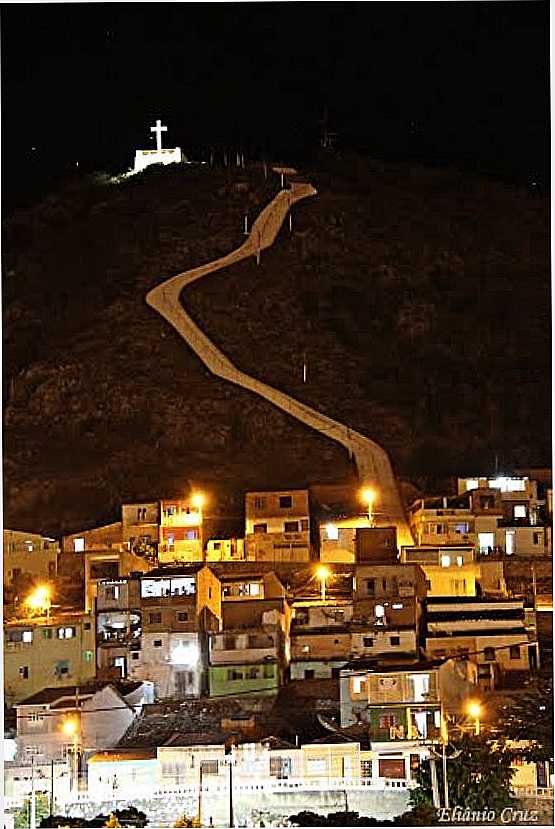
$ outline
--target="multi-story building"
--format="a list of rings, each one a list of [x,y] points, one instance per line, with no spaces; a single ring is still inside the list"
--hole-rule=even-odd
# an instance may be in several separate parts
[[[130,659],[128,665],[128,676],[132,679],[151,679],[154,683],[157,697],[183,698],[191,696],[198,696],[207,689],[208,649],[207,633],[221,629],[221,584],[209,567],[199,565],[179,568],[163,568],[140,577],[140,616],[141,636],[130,650]]]
[[[408,626],[418,630],[422,611],[421,604],[427,593],[426,580],[423,570],[416,564],[397,563],[392,565],[370,564],[357,564],[355,570],[353,596],[355,604],[355,618],[370,621],[384,627],[399,625]]]
[[[287,601],[282,598],[271,599],[226,601],[223,606],[223,631],[209,633],[209,696],[218,697],[251,692],[264,693],[277,693],[284,680],[285,671],[289,661],[289,634],[291,611]]]
[[[91,615],[80,612],[51,614],[38,617],[8,621],[4,626],[4,675],[6,704],[12,705],[48,686],[62,688],[79,683],[84,683],[94,678],[96,669],[94,620]]]
[[[397,533],[395,527],[373,527],[367,515],[331,520],[329,519],[319,525],[320,555],[320,560],[324,562],[344,562],[348,563],[363,562],[388,563],[394,564],[397,560]]]
[[[343,728],[360,722],[367,725],[372,753],[380,777],[411,778],[411,767],[427,754],[426,747],[447,737],[446,714],[464,714],[467,701],[475,686],[476,673],[474,666],[462,660],[432,661],[427,662],[417,661],[387,667],[365,660],[356,660],[349,663],[340,671],[340,690],[341,724]]]
[[[97,587],[96,606],[96,628],[97,670],[99,678],[124,679],[129,675],[130,665],[136,659],[141,647],[142,624],[140,572],[126,577],[100,580]]]
[[[290,666],[290,676],[291,680],[338,677],[340,669],[350,659],[352,651],[351,638],[351,625],[353,614],[353,603],[349,602],[319,605],[311,602],[297,602],[295,606],[290,636],[291,661]]]
[[[291,490],[280,492],[251,492],[246,494],[246,507],[245,544],[246,558],[251,561],[286,562],[303,562],[311,560],[309,499],[308,490]]]
[[[56,578],[58,557],[60,550],[58,542],[54,540],[35,533],[3,529],[3,568],[4,590],[10,587],[19,592],[26,590],[38,582],[52,580]]]
[[[208,539],[206,547],[206,562],[212,562],[237,561],[245,561],[245,556],[244,539],[229,538],[223,539]]]
[[[447,545],[440,546],[424,546],[402,547],[401,552],[401,560],[406,563],[417,564],[424,572],[426,578],[427,592],[428,596],[477,596],[477,587],[482,575],[481,565],[475,560],[475,547],[469,544]]]
[[[478,680],[483,688],[492,688],[502,683],[510,674],[526,676],[531,670],[538,669],[539,654],[534,627],[534,620],[527,617],[523,600],[495,600],[471,597],[467,598],[444,597],[427,599],[425,619],[425,648],[427,656],[435,658],[463,657],[476,664]]]
[[[109,684],[104,682],[92,683],[61,688],[47,687],[16,704],[17,720],[17,759],[21,762],[32,758],[54,760],[63,759],[76,750],[79,756],[116,744],[141,710],[143,704],[153,701],[152,683],[142,682]],[[69,722],[72,726],[71,730],[64,726]]]
[[[175,563],[198,562],[203,561],[204,549],[203,526],[203,498],[199,493],[185,499],[165,499],[160,502],[160,535],[158,551],[158,562],[163,563]]]
[[[161,509],[160,502],[147,502],[122,504],[122,541],[130,551],[139,556],[155,560],[157,557],[160,532],[160,515]]]

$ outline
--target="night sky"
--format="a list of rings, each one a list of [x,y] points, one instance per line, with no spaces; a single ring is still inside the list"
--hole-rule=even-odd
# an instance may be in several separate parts
[[[10,200],[80,162],[80,170],[105,169],[119,172],[131,166],[135,148],[154,146],[148,129],[159,116],[170,129],[164,137],[167,146],[180,145],[190,158],[206,158],[208,147],[243,146],[249,155],[296,161],[308,158],[318,143],[323,115],[327,107],[330,129],[338,131],[340,148],[362,150],[381,158],[410,158],[430,163],[457,163],[519,181],[539,178],[547,188],[549,149],[549,12],[547,2],[425,3],[307,3],[108,4],[10,5],[2,7],[3,122],[2,131],[4,199]]]

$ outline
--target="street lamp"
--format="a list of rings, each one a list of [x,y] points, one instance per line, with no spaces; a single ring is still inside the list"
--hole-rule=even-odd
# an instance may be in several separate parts
[[[370,527],[374,527],[374,521],[373,504],[376,498],[376,494],[374,490],[370,488],[364,488],[360,493],[361,499],[367,504],[368,510],[368,519]]]
[[[326,602],[326,580],[331,574],[328,568],[321,565],[317,570],[316,576],[320,579],[321,583],[321,598],[322,602]]]
[[[49,585],[38,585],[32,593],[26,598],[25,603],[26,606],[31,613],[45,613],[48,618],[51,606],[51,591]]]
[[[467,713],[474,719],[475,723],[475,735],[480,735],[480,719],[482,712],[482,708],[479,702],[475,701],[470,701],[467,706]]]
[[[73,737],[73,761],[72,765],[73,767],[71,776],[72,780],[72,788],[75,792],[78,788],[78,745],[79,729],[77,719],[66,719],[62,726],[62,732],[68,736]]]

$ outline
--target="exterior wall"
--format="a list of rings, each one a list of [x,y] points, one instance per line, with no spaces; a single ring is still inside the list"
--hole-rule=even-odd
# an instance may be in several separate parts
[[[157,633],[143,632],[140,650],[131,653],[128,674],[131,680],[149,680],[153,682],[156,699],[196,697],[201,694],[203,677],[202,644],[198,633],[172,633],[164,631]]]
[[[248,560],[263,561],[310,561],[310,520],[308,496],[308,490],[290,490],[281,492],[258,492],[246,494],[246,513],[245,542],[246,556]],[[291,506],[280,506],[280,500],[291,498]],[[296,522],[296,528],[286,528],[286,522]],[[264,532],[254,530],[256,526],[265,527]]]
[[[175,499],[161,501],[160,524],[160,535],[158,551],[158,559],[160,563],[185,562],[197,562],[203,560],[203,518],[202,509],[193,505],[189,500]]]
[[[182,153],[180,148],[163,148],[159,151],[157,150],[136,150],[133,173],[140,172],[150,165],[157,164],[165,164],[180,163],[183,159]]]
[[[291,657],[294,661],[298,659],[316,661],[345,658],[346,661],[350,656],[351,650],[351,636],[350,631],[341,632],[319,633],[311,632],[291,634]]]
[[[302,758],[302,776],[305,781],[327,779],[331,778],[353,780],[360,779],[360,744],[350,742],[343,744],[331,743],[327,744],[321,743],[303,745],[301,750]]]
[[[231,664],[242,664],[262,662],[266,660],[278,661],[279,656],[279,636],[277,630],[270,631],[263,628],[249,628],[248,632],[231,631],[210,635],[210,662],[212,666]]]
[[[514,551],[512,554],[519,557],[545,557],[548,553],[548,543],[546,529],[542,526],[520,526],[516,524],[506,525],[496,528],[495,534],[496,546],[500,547],[507,555],[507,533],[514,533],[513,537],[514,541]]]
[[[502,598],[507,596],[507,586],[504,573],[503,561],[499,560],[494,560],[488,561],[484,559],[480,561],[480,573],[478,581],[482,594],[497,595]]]
[[[351,635],[351,652],[354,657],[371,657],[385,654],[393,655],[396,651],[400,654],[418,654],[418,647],[417,634],[414,628],[403,630],[388,626],[388,629],[373,628],[360,632],[353,631]],[[372,639],[372,645],[364,643]]]
[[[64,687],[86,682],[94,678],[96,670],[96,651],[94,618],[86,614],[64,614],[53,617],[13,622],[4,625],[4,677],[6,703],[12,705],[36,693],[46,687]],[[18,631],[32,631],[32,642],[9,641],[11,636]],[[75,636],[59,639],[58,629],[75,628]],[[23,674],[22,668],[27,668],[27,678]]]
[[[259,664],[243,663],[238,661],[236,664],[223,666],[211,665],[209,669],[209,692],[211,697],[227,696],[232,697],[236,694],[242,694],[252,692],[260,692],[277,693],[280,684],[279,677],[279,667],[276,662]]]
[[[206,556],[206,561],[226,561],[245,560],[245,550],[244,539],[210,539],[207,541]]]
[[[290,662],[290,680],[303,680],[308,678],[323,679],[329,679],[338,674],[339,670],[346,664],[346,659],[332,659],[324,661],[315,661],[308,659],[297,659]]]
[[[320,559],[323,562],[354,563],[356,559],[356,527],[369,527],[370,524],[367,517],[354,517],[349,519],[329,521],[319,525]]]
[[[426,581],[424,573],[418,565],[400,563],[393,565],[358,564],[355,569],[354,597],[356,601],[368,598],[369,594],[366,583],[370,579],[375,578],[374,597],[424,598],[426,594]]]
[[[63,537],[62,544],[62,550],[69,553],[87,551],[99,550],[106,551],[112,548],[115,551],[119,550],[122,542],[122,522],[116,522],[111,524],[71,534]],[[83,545],[79,544],[79,540],[83,540]],[[82,551],[78,548],[83,546]]]
[[[34,582],[41,580],[52,580],[56,577],[59,545],[56,541],[37,534],[27,533],[23,531],[3,530],[3,571],[4,585],[9,586],[20,578],[28,579]]]
[[[158,775],[159,765],[157,758],[140,758],[126,759],[127,753],[123,752],[105,757],[100,754],[89,758],[88,765],[88,791],[94,791],[96,796],[100,798],[112,799],[116,795],[120,794],[136,797],[138,792],[151,790]]]
[[[428,596],[466,596],[471,597],[476,596],[476,584],[481,575],[481,567],[477,564],[470,564],[461,566],[453,565],[445,567],[422,564],[421,566],[426,576],[428,584]]]
[[[197,596],[197,612],[199,615],[205,610],[216,620],[221,623],[217,626],[221,628],[222,611],[221,590],[221,582],[209,567],[203,567],[197,574],[196,580]]]
[[[105,573],[106,565],[115,571],[113,578],[122,580],[133,572],[148,572],[151,567],[150,561],[143,556],[136,555],[122,547],[118,552],[92,552],[84,556],[85,584],[85,610],[90,611],[94,606],[94,601],[98,595],[99,584],[110,577]]]

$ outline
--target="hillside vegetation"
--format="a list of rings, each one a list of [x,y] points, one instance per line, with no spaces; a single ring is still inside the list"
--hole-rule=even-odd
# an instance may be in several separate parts
[[[421,488],[434,488],[445,475],[492,466],[495,454],[505,465],[548,463],[549,291],[548,203],[511,187],[450,172],[346,158],[321,161],[306,173],[320,193],[295,207],[292,235],[285,225],[274,248],[264,253],[260,268],[252,260],[205,278],[186,290],[184,304],[238,366],[375,438],[390,452],[399,475]],[[265,180],[261,172],[172,167],[113,183],[102,177],[78,181],[38,205],[8,216],[3,226],[4,358],[4,447],[5,525],[56,534],[116,519],[120,501],[177,494],[193,483],[208,489],[219,532],[241,527],[241,490],[352,478],[354,469],[343,451],[254,396],[212,377],[173,330],[143,302],[149,288],[171,275],[221,255],[241,243],[244,211],[252,219],[276,190],[277,178]]]

